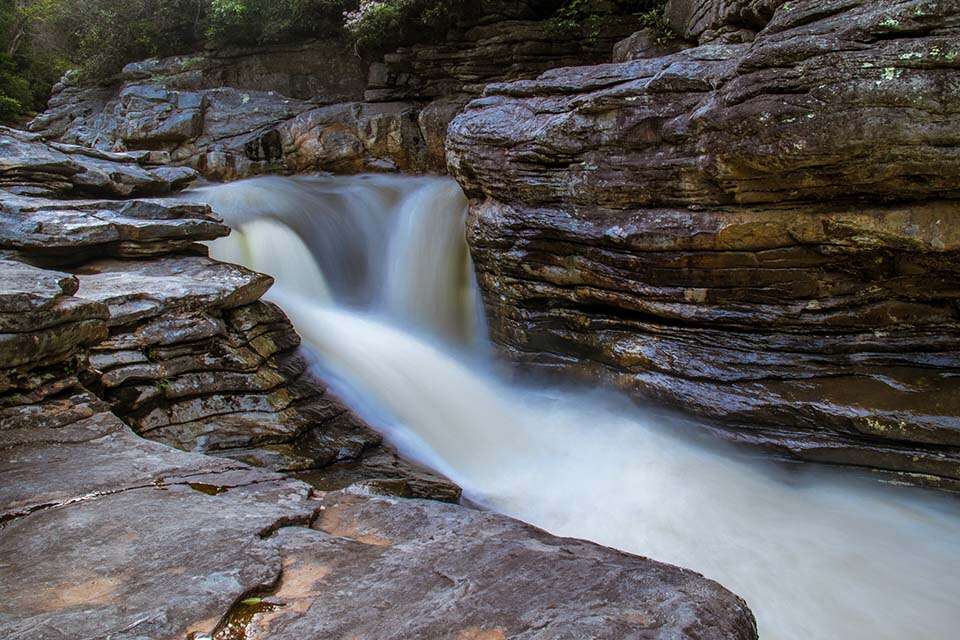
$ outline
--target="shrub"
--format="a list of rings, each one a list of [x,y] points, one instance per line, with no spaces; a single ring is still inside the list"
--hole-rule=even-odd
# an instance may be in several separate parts
[[[442,35],[466,13],[475,9],[469,0],[360,0],[359,7],[345,14],[345,26],[360,48],[376,51],[398,47],[418,41],[426,41],[437,35]]]
[[[643,27],[653,28],[660,38],[667,39],[673,34],[665,16],[666,0],[565,0],[547,22],[547,29],[558,36],[567,37],[578,35],[594,41],[600,36],[603,26],[611,15],[634,14],[641,14]]]
[[[357,0],[210,0],[206,37],[211,44],[259,44],[279,41],[286,37],[336,35],[341,32],[344,12],[356,7]]]

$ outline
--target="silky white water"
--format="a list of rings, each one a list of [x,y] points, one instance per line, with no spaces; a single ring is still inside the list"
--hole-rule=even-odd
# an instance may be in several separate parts
[[[205,198],[244,235],[214,243],[212,253],[276,275],[279,284],[274,294],[353,406],[408,454],[430,464],[462,485],[470,499],[561,535],[580,537],[699,571],[746,598],[757,617],[762,638],[773,640],[955,639],[960,636],[960,509],[956,498],[877,484],[852,475],[806,465],[786,474],[781,467],[745,458],[722,447],[707,448],[678,437],[674,419],[646,414],[616,395],[585,391],[522,388],[494,377],[485,365],[474,286],[463,240],[464,200],[452,182],[440,179],[365,177],[265,178],[195,191],[189,196]],[[290,245],[286,257],[277,257],[278,245]]]

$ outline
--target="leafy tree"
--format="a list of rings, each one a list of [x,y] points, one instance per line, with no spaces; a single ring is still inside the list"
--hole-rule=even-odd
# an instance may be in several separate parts
[[[259,44],[279,41],[285,38],[334,35],[342,32],[343,13],[356,6],[358,0],[210,0],[207,33],[208,40],[213,44]]]
[[[451,27],[478,17],[487,9],[485,0],[0,0],[0,120],[9,121],[42,107],[50,88],[67,68],[76,66],[89,81],[104,81],[129,62],[150,57],[185,53],[209,46],[253,45],[306,37],[349,37],[368,55],[442,37]],[[530,0],[530,4],[558,35],[595,38],[610,14],[643,13],[645,24],[660,32],[667,29],[663,13],[664,0]]]
[[[55,38],[51,38],[47,28],[49,18],[55,14],[61,0],[0,0],[0,120],[10,122],[42,107],[50,88],[69,65],[62,48]]]
[[[56,29],[67,36],[72,57],[88,76],[102,78],[118,71],[125,63],[144,58],[177,54],[193,50],[201,44],[208,7],[208,0],[59,0],[60,5],[54,19]]]

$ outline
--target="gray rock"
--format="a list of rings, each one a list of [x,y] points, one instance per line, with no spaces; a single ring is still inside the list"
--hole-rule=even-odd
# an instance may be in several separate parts
[[[6,638],[39,640],[61,637],[64,628],[77,637],[105,636],[129,638],[185,637],[194,627],[211,628],[236,600],[252,590],[268,588],[281,574],[280,556],[269,534],[278,527],[309,522],[316,507],[309,499],[310,487],[263,470],[180,452],[135,437],[115,416],[100,413],[52,432],[56,445],[42,429],[32,429],[33,440],[24,440],[0,451],[0,507],[4,527],[0,542],[5,582],[13,592],[0,607],[0,629]]]
[[[80,300],[71,296],[77,289],[77,280],[68,274],[41,270],[18,262],[0,260],[0,393],[17,385],[16,379],[21,373],[12,369],[50,365],[68,359],[82,346],[92,344],[106,337],[106,308],[98,303]]]
[[[759,31],[771,20],[777,8],[784,4],[786,0],[668,0],[665,11],[667,18],[674,30],[688,40],[710,41],[725,29],[745,28],[754,32]]]
[[[206,205],[173,200],[145,199],[119,201],[81,200],[66,201],[16,196],[0,191],[0,248],[16,250],[23,259],[46,265],[69,265],[85,261],[95,256],[146,257],[185,250],[195,242],[214,239],[229,234],[229,229],[214,216]]]
[[[580,541],[556,538],[532,527],[498,515],[430,501],[372,499],[347,492],[325,494],[314,530],[289,528],[279,531],[276,540],[283,556],[284,574],[263,608],[246,626],[247,637],[296,638],[361,636],[380,640],[408,638],[471,638],[478,639],[582,637],[597,638],[755,638],[756,630],[745,604],[697,574]]]
[[[648,28],[636,32],[615,44],[612,61],[616,63],[649,58],[656,58],[678,52],[686,47],[685,43],[676,39],[662,40],[660,35]]]
[[[121,325],[181,309],[189,310],[226,309],[249,304],[259,299],[274,282],[269,276],[252,272],[242,267],[217,262],[203,256],[174,256],[134,262],[115,260],[101,260],[86,264],[76,272],[81,286],[77,297],[106,304],[110,310],[110,325]]]
[[[149,159],[148,155],[110,153],[67,144],[48,144],[37,135],[0,127],[0,187],[17,194],[33,196],[62,196],[76,193],[114,197],[166,194],[184,187],[196,177],[196,173],[186,169],[173,172],[142,167],[137,163]]]
[[[503,637],[529,631],[545,638],[550,631],[576,629],[595,637],[642,637],[655,627],[659,637],[756,638],[755,623],[744,602],[698,574],[576,541],[556,538],[504,517],[431,501],[395,501],[336,492],[314,499],[308,485],[240,464],[183,453],[137,438],[117,419],[92,407],[90,416],[54,430],[34,429],[10,447],[7,429],[0,430],[0,512],[4,521],[0,544],[8,595],[0,605],[0,631],[10,640],[58,638],[67,627],[73,635],[135,639],[209,634],[231,626],[249,637],[310,637],[351,630],[373,638],[418,637]],[[368,611],[379,602],[393,603],[373,618]],[[584,615],[583,602],[599,603]]]
[[[614,43],[638,28],[635,16],[607,16],[598,37],[554,32],[543,20],[544,11],[521,2],[487,2],[481,7],[466,7],[443,41],[403,48],[368,67],[347,44],[335,40],[278,45],[251,50],[217,51],[128,64],[110,88],[77,86],[75,79],[64,80],[46,112],[30,123],[31,129],[62,142],[81,144],[106,150],[145,149],[167,152],[175,163],[193,167],[212,180],[231,180],[265,172],[323,170],[343,172],[379,171],[442,172],[446,170],[443,143],[450,120],[470,98],[480,95],[486,83],[534,77],[549,67],[605,61]]]

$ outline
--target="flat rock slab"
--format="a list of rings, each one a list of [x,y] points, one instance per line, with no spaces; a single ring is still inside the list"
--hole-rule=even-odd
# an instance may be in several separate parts
[[[149,257],[186,249],[194,242],[211,240],[228,235],[230,231],[211,211],[207,205],[174,200],[142,199],[124,201],[108,200],[79,200],[67,201],[20,196],[0,191],[0,248],[15,250],[26,259],[47,266],[71,265],[96,257]]]
[[[159,315],[171,310],[186,311],[232,308],[255,302],[273,285],[273,278],[237,266],[218,262],[202,256],[175,256],[135,262],[116,260],[101,260],[84,265],[77,273],[80,284],[79,297],[104,303],[109,306],[112,326]]]
[[[283,556],[284,573],[274,594],[264,600],[269,608],[254,616],[245,635],[250,639],[353,638],[401,639],[412,638],[502,639],[507,638],[754,638],[753,619],[744,602],[696,573],[576,540],[559,538],[504,516],[437,502],[367,497],[342,492],[323,495],[320,515],[313,529],[283,529],[275,537]]]
[[[102,637],[138,639],[184,638],[192,625],[211,626],[243,593],[273,584],[280,572],[279,555],[268,534],[279,525],[309,522],[317,505],[308,499],[311,490],[307,485],[237,463],[184,453],[137,437],[118,419],[91,402],[89,416],[55,428],[9,424],[0,431],[0,567],[10,594],[0,606],[0,636],[26,640]]]
[[[66,637],[135,640],[218,638],[274,639],[335,638],[645,638],[754,639],[755,620],[742,600],[696,573],[575,540],[560,539],[506,517],[441,502],[373,497],[349,491],[316,495],[307,484],[234,461],[181,452],[138,437],[87,393],[63,396],[75,409],[68,420],[20,421],[15,414],[0,412],[0,566],[7,594],[0,603],[0,637],[10,640],[61,640]]]
[[[0,126],[0,186],[15,193],[41,196],[87,194],[120,197],[166,194],[183,188],[198,177],[196,172],[188,168],[153,168],[140,166],[139,162],[149,161],[149,154],[114,154],[73,145],[51,144],[38,135]]]

